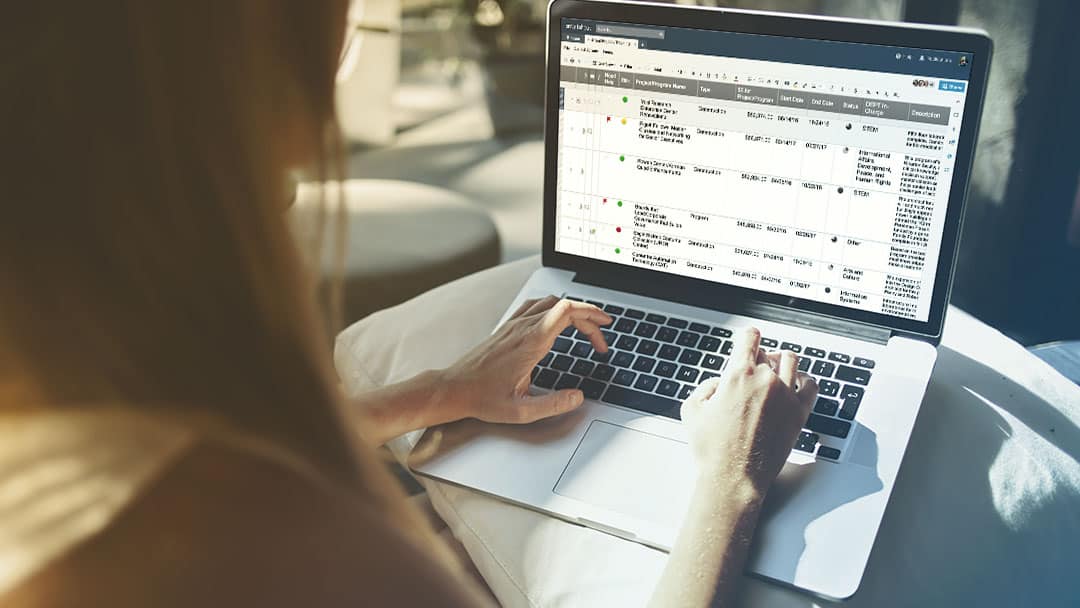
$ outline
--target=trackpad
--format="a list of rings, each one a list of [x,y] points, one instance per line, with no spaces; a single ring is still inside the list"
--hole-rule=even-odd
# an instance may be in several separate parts
[[[675,440],[594,419],[554,489],[557,494],[662,525],[678,524],[684,515],[693,489],[696,470],[688,444]]]

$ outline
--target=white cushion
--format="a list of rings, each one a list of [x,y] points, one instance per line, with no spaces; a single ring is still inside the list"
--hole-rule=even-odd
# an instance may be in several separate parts
[[[959,310],[951,308],[938,363],[862,585],[847,606],[990,606],[1061,605],[1076,601],[1076,578],[1080,549],[1080,389],[1001,334]],[[645,604],[666,561],[666,554],[455,487],[424,480],[434,506],[466,549],[499,601],[506,606],[633,606]],[[346,330],[338,338],[334,361],[349,393],[404,379],[424,369],[445,366],[488,334],[539,261],[535,257],[471,275],[372,316]],[[747,576],[739,603],[746,606],[812,606],[822,601]],[[398,457],[406,453],[418,435],[414,433],[391,443]]]

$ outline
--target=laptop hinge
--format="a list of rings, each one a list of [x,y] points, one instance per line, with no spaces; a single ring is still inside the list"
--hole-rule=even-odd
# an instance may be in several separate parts
[[[748,301],[743,303],[739,314],[783,324],[796,326],[878,344],[886,344],[891,335],[891,330],[828,316],[796,310],[761,302]]]
[[[892,330],[880,327],[749,299],[734,297],[720,297],[694,289],[683,289],[677,278],[660,278],[646,286],[636,281],[623,281],[611,276],[587,274],[579,272],[574,278],[574,282],[666,300],[697,307],[756,318],[778,323],[796,326],[878,344],[886,344],[892,334]]]

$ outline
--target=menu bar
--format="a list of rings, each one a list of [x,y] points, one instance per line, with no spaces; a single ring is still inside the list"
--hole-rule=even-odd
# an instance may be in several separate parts
[[[718,82],[563,65],[560,72],[561,82],[699,97],[711,99],[795,108],[851,115],[890,119],[938,125],[948,125],[950,111],[948,107],[869,98],[864,98],[741,84]]]

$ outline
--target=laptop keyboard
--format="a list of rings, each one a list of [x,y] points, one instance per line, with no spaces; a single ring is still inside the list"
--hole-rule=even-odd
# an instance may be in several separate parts
[[[613,323],[601,330],[610,350],[606,353],[595,352],[586,336],[570,326],[556,339],[552,348],[532,371],[532,385],[547,389],[580,388],[587,398],[679,420],[681,404],[701,382],[719,375],[734,346],[731,329],[566,295],[570,299],[588,302],[604,310],[613,318]],[[814,377],[819,384],[819,396],[795,446],[797,450],[836,460],[841,452],[837,448],[819,444],[822,434],[842,439],[849,435],[875,364],[873,360],[763,336],[760,347],[769,350],[789,350],[799,355],[798,369]]]

